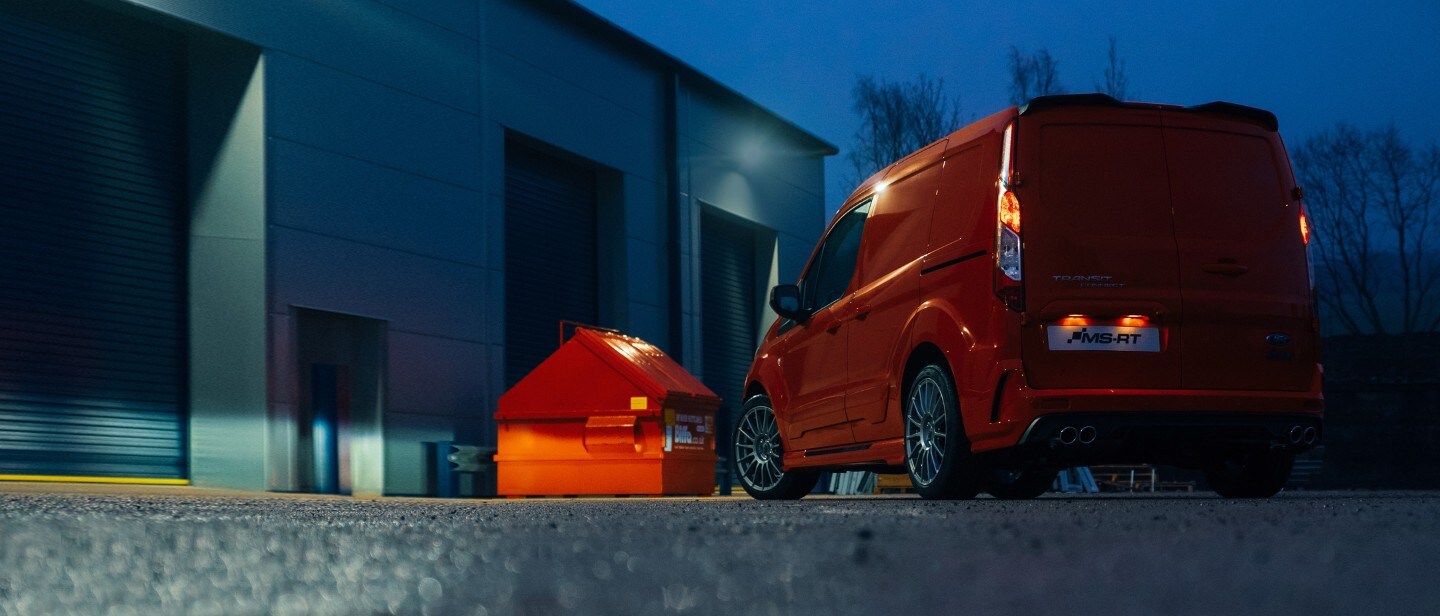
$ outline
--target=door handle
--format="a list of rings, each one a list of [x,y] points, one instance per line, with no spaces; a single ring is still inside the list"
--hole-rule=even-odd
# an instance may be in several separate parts
[[[838,331],[845,320],[843,317],[839,317],[827,314],[823,317],[816,318],[811,321],[810,325],[818,329],[822,329],[828,333],[833,334]]]
[[[1202,271],[1207,273],[1231,277],[1242,275],[1248,272],[1248,267],[1230,260],[1226,260],[1216,263],[1205,264],[1201,266]]]
[[[839,327],[840,324],[853,320],[864,320],[872,311],[872,306],[868,304],[860,304],[852,307],[845,311],[837,320],[834,327]]]

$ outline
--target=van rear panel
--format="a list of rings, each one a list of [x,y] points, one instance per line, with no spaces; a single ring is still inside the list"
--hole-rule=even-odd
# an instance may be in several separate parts
[[[1087,110],[1064,114],[1064,120],[1048,123],[1019,121],[1016,165],[1022,217],[1023,269],[1028,322],[1022,333],[1022,358],[1032,388],[1176,388],[1181,386],[1180,332],[1174,328],[1182,310],[1162,132],[1158,111]],[[1120,330],[1120,317],[1137,314],[1149,319],[1145,326]]]
[[[1317,350],[1304,250],[1298,231],[1298,206],[1288,198],[1293,181],[1278,134],[1243,120],[1176,110],[1083,107],[1054,109],[1020,118],[1017,163],[1022,216],[1027,324],[1022,335],[1022,358],[1032,388],[1085,388],[1307,390],[1315,373]]]
[[[1168,112],[1165,135],[1185,317],[1182,349],[1184,387],[1195,389],[1306,390],[1314,377],[1318,355],[1318,334],[1312,330],[1313,318],[1305,252],[1299,231],[1299,205],[1289,197],[1294,183],[1277,134],[1246,124]]]

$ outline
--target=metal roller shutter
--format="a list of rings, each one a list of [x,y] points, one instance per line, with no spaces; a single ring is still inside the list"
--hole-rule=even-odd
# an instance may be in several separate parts
[[[505,367],[507,389],[557,349],[559,320],[594,324],[598,320],[596,176],[594,170],[511,142],[506,144],[505,209]]]
[[[177,35],[79,3],[19,7],[0,4],[0,220],[0,398],[0,474],[28,474],[180,478],[185,476],[185,302],[181,208],[183,201],[183,46]]]
[[[717,421],[717,451],[728,459],[730,429],[743,403],[743,382],[756,350],[758,320],[756,291],[757,275],[755,257],[756,249],[753,229],[706,211],[701,218],[702,245],[701,250],[702,338],[704,383],[724,400]]]

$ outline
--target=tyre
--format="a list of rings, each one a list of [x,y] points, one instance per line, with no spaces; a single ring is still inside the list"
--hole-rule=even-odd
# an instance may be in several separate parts
[[[1023,470],[1014,470],[998,468],[992,468],[987,472],[983,486],[986,492],[997,498],[1004,499],[1033,499],[1048,491],[1051,487],[1058,474],[1058,469],[1035,468]]]
[[[904,407],[906,467],[914,487],[921,496],[928,499],[972,499],[980,490],[980,480],[977,465],[963,431],[955,388],[947,370],[935,363],[919,369],[909,383]]]
[[[1211,489],[1224,498],[1265,498],[1273,496],[1281,490],[1288,480],[1294,463],[1294,453],[1289,451],[1253,450],[1230,455],[1214,462],[1203,470]]]
[[[770,400],[767,396],[759,395],[748,399],[733,432],[732,453],[736,474],[744,490],[754,498],[762,500],[796,500],[808,494],[819,480],[819,472],[783,470],[783,444]]]

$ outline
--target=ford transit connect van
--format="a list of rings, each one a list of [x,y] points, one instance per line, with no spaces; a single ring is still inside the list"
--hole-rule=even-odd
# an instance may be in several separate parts
[[[1322,433],[1321,371],[1307,220],[1273,114],[1225,102],[1189,107],[1121,102],[1103,95],[1045,96],[973,123],[874,174],[847,199],[825,233],[797,284],[776,286],[769,301],[780,318],[767,331],[746,380],[744,409],[735,423],[732,458],[744,490],[758,499],[799,498],[813,489],[819,471],[860,469],[908,473],[917,491],[926,498],[970,498],[982,490],[1002,498],[1028,498],[1044,493],[1062,467],[1105,463],[1161,463],[1203,470],[1213,490],[1228,497],[1268,497],[1284,487],[1296,454],[1317,445]]]

